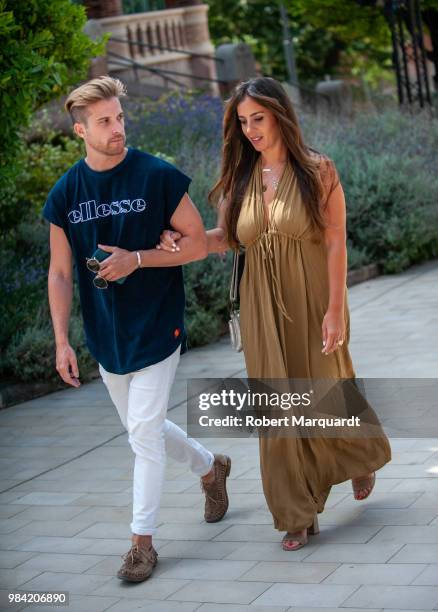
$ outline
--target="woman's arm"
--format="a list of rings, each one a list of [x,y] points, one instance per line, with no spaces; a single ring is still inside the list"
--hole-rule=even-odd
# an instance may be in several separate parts
[[[217,253],[221,254],[226,252],[229,248],[226,240],[226,232],[221,227],[217,227],[206,231],[207,237],[207,243],[208,253]]]
[[[227,241],[226,218],[226,210],[227,204],[226,200],[222,200],[221,204],[219,205],[218,212],[217,224],[216,228],[212,229],[206,231],[207,241],[207,248],[208,254],[213,253],[223,254],[230,248]],[[183,245],[180,243],[181,235],[179,232],[170,230],[164,230],[160,238],[160,243],[156,248],[166,251],[175,253],[179,251]]]
[[[339,342],[343,343],[345,335],[344,305],[347,268],[346,227],[346,209],[344,193],[341,185],[339,182],[330,194],[324,210],[324,215],[327,226],[324,231],[324,236],[327,252],[328,277],[329,281],[329,301],[322,328],[324,346],[322,352],[328,354],[338,348]]]
[[[218,208],[217,227],[207,231],[208,251],[210,253],[215,253],[224,254],[229,248],[227,237],[227,231],[226,214],[228,203],[226,199],[223,199],[220,203]]]

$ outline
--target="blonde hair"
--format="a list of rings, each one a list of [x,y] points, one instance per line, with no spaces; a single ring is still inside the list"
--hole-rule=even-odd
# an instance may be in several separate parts
[[[85,123],[86,119],[86,107],[91,104],[100,100],[109,99],[115,97],[119,98],[127,95],[126,87],[120,80],[109,76],[100,76],[87,82],[73,90],[68,96],[65,102],[64,108],[69,113],[73,123],[80,122]]]

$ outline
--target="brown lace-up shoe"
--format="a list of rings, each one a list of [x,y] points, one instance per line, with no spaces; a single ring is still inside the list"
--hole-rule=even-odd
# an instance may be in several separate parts
[[[123,564],[117,573],[117,577],[123,580],[134,582],[140,582],[145,580],[150,577],[157,562],[158,555],[152,545],[148,548],[140,547],[137,545],[132,545],[131,549],[126,554],[121,557],[125,560]]]
[[[215,476],[214,480],[210,483],[201,480],[201,488],[206,496],[204,517],[206,522],[216,522],[222,519],[227,511],[229,502],[226,487],[226,478],[229,476],[231,468],[231,460],[229,456],[219,454],[215,454],[213,467]]]

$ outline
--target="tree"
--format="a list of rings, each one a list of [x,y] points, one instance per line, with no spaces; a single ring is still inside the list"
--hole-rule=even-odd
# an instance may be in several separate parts
[[[230,42],[244,41],[250,45],[257,60],[261,65],[263,73],[284,80],[287,76],[283,50],[281,22],[278,2],[267,3],[266,0],[206,0],[209,7],[209,27],[215,45]],[[330,33],[302,20],[299,11],[287,7],[297,60],[298,73],[301,81],[309,83],[315,82],[328,73],[332,73],[339,59],[339,54],[344,47],[343,43]]]
[[[392,55],[391,32],[382,9],[375,0],[294,0],[286,3],[296,54],[300,82],[312,84],[327,74],[333,75],[346,70],[354,74],[385,76],[392,78]],[[282,79],[286,78],[286,69],[283,55],[280,19],[278,2],[267,3],[263,0],[206,0],[210,7],[209,14],[210,31],[215,44],[242,40],[250,44],[264,72]],[[422,0],[420,4],[422,18],[431,35],[433,50],[427,53],[429,59],[435,63],[435,78],[438,87],[438,0]]]
[[[323,0],[294,0],[294,3],[301,6],[303,17],[315,26],[326,29],[334,34],[347,44],[351,44],[355,39],[364,42],[370,49],[375,48],[376,58],[390,46],[390,31],[382,7],[378,5],[377,0]],[[421,18],[429,32],[432,45],[432,49],[426,51],[427,58],[434,63],[435,69],[434,82],[438,89],[438,0],[421,0],[419,3]],[[409,22],[406,15],[404,15],[408,28]]]
[[[245,42],[250,45],[265,74],[281,77],[286,75],[286,67],[284,61],[282,47],[280,17],[278,6],[261,0],[252,0],[248,2],[244,0],[206,0],[209,7],[209,28],[215,46],[231,42]]]
[[[294,0],[294,4],[303,21],[310,23],[313,27],[324,31],[332,35],[343,47],[342,63],[344,68],[351,74],[363,77],[368,80],[372,81],[381,77],[393,78],[392,69],[392,55],[391,34],[382,10],[374,5],[377,0],[322,0]]]
[[[16,205],[11,204],[14,180],[18,172],[17,159],[22,143],[22,132],[29,124],[33,112],[50,100],[66,92],[68,86],[85,77],[91,57],[102,54],[104,48],[103,41],[95,43],[82,32],[87,17],[84,8],[73,4],[68,0],[0,0],[0,106],[2,110],[2,128],[0,162],[0,191],[2,195],[0,206],[0,222],[4,228],[12,225],[17,217]]]
[[[390,32],[382,13],[371,7],[360,7],[355,0],[294,0],[286,3],[294,45],[300,82],[311,86],[328,74],[334,76],[346,70],[361,73],[365,70],[391,71],[391,41]],[[283,51],[279,6],[279,1],[268,3],[262,0],[207,0],[210,7],[209,16],[210,29],[215,44],[242,40],[251,45],[264,73],[282,79],[286,79],[286,69]]]

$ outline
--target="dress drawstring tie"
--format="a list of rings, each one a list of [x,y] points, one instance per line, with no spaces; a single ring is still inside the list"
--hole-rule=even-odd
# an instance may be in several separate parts
[[[273,242],[275,230],[267,229],[260,237],[259,243],[262,251],[263,259],[266,263],[268,267],[272,281],[273,292],[276,305],[277,305],[281,313],[289,322],[293,323],[292,319],[288,313],[282,297],[281,286],[276,272],[273,246]]]

